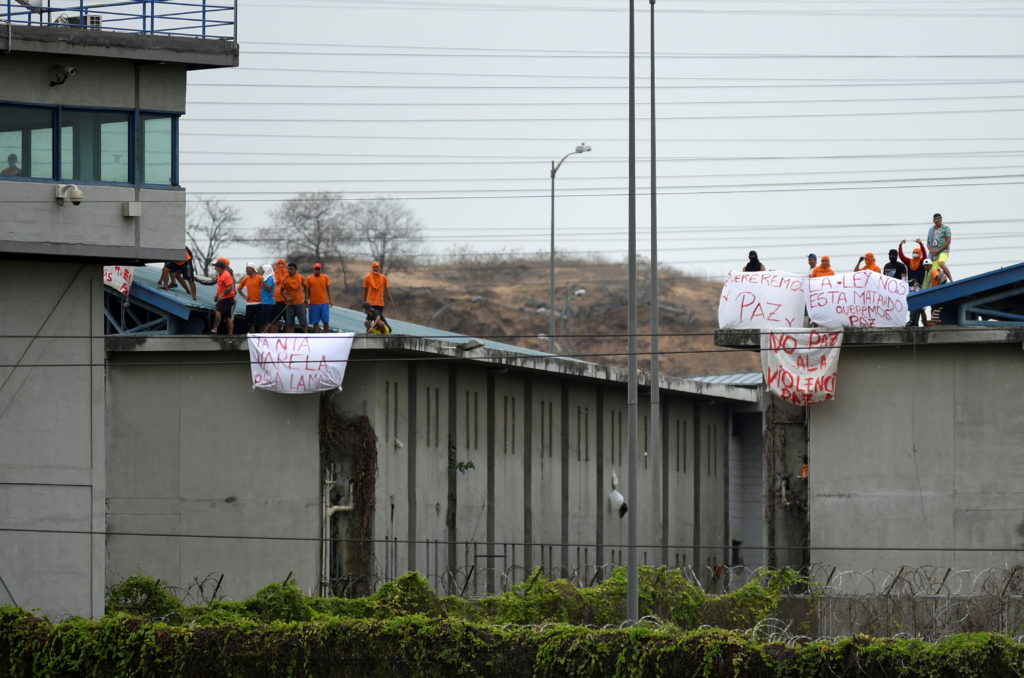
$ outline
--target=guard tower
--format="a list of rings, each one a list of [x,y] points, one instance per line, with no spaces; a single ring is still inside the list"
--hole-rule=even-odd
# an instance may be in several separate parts
[[[59,614],[102,615],[106,558],[106,395],[103,338],[103,265],[181,259],[185,240],[185,192],[179,172],[179,119],[185,112],[187,74],[190,70],[237,66],[236,1],[178,0],[170,4],[153,0],[0,0],[0,286],[0,399],[0,601]]]

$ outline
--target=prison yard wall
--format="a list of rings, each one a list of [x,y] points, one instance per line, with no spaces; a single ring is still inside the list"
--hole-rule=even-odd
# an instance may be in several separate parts
[[[0,298],[0,354],[0,510],[6,530],[0,532],[0,601],[53,614],[98,615],[103,613],[105,553],[104,548],[107,435],[105,421],[107,388],[104,371],[103,318],[103,288],[101,267],[97,264],[5,260],[0,267],[0,287],[7,291]],[[25,280],[33,280],[31,294],[17,291]]]
[[[766,470],[765,498],[769,557],[773,546],[781,547],[774,556],[781,565],[793,554],[806,553],[808,563],[822,564],[841,572],[890,572],[934,566],[939,572],[1013,570],[1023,564],[1019,551],[1024,545],[1024,470],[1020,458],[1024,414],[1019,406],[1019,386],[1024,378],[1024,327],[994,326],[873,329],[845,329],[840,358],[835,399],[777,416],[772,411],[779,401],[773,395],[765,408],[766,461],[786,456],[785,466]],[[752,349],[759,345],[757,331],[727,330],[716,333],[718,345]],[[790,453],[807,449],[808,478],[798,478],[800,458]],[[856,591],[857,577],[845,577],[847,590]]]
[[[186,590],[212,575],[225,574],[219,593],[234,599],[250,595],[268,582],[291,578],[306,591],[314,590],[319,581],[321,498],[318,423],[319,395],[280,395],[252,388],[247,352],[220,350],[195,352],[111,353],[108,368],[109,398],[107,475],[107,586],[141,571]],[[159,346],[160,337],[148,339]]]
[[[355,345],[342,391],[324,395],[288,395],[252,390],[245,338],[171,337],[109,337],[109,525],[107,583],[140,570],[183,588],[212,573],[224,573],[223,585],[233,598],[251,594],[262,584],[292,575],[304,590],[316,590],[320,572],[327,572],[327,589],[338,593],[354,585],[371,587],[415,569],[441,592],[483,595],[525,579],[534,567],[584,583],[601,579],[626,560],[626,522],[609,502],[614,470],[619,491],[626,492],[625,384],[465,360],[437,360],[423,355],[380,352]],[[666,548],[661,549],[648,502],[654,475],[644,442],[640,445],[639,498],[625,497],[632,510],[642,510],[640,563],[714,567],[728,559],[727,490],[728,400],[671,391],[662,396],[666,452],[663,457]],[[346,422],[365,417],[375,439],[376,467],[367,532],[359,524],[366,480],[357,472],[363,449],[325,450],[319,433],[325,406]],[[347,506],[331,517],[332,553],[320,555],[324,492],[332,505]],[[307,537],[296,542],[160,536],[178,534]],[[373,540],[371,562],[352,563],[352,534]],[[321,451],[336,462],[333,491],[322,484],[330,469],[321,468]],[[649,413],[640,407],[641,435]]]

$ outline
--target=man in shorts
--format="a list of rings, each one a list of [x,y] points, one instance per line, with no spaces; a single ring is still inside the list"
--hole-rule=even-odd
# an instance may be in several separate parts
[[[297,273],[297,265],[290,262],[287,266],[287,274],[280,282],[278,286],[285,304],[284,316],[286,332],[296,332],[296,326],[300,326],[303,333],[307,332],[307,320],[306,305],[308,301],[308,289],[304,277]]]
[[[314,262],[312,275],[306,278],[309,302],[309,321],[313,333],[319,333],[321,323],[323,332],[329,332],[331,298],[329,277],[322,273],[322,265]]]
[[[952,237],[950,228],[943,224],[943,219],[941,213],[934,213],[933,218],[933,225],[927,233],[926,241],[929,257],[932,263],[930,273],[926,275],[923,287],[927,289],[933,285],[938,276],[939,268],[949,282],[953,279],[946,264],[949,254]]]
[[[215,314],[212,333],[218,334],[222,319],[227,321],[227,334],[233,334],[234,309],[236,292],[233,276],[228,271],[225,261],[219,259],[215,264],[216,289],[215,300]]]
[[[254,263],[246,263],[246,275],[238,284],[237,288],[240,295],[246,301],[245,316],[245,324],[249,333],[256,333],[262,324],[261,319],[263,277],[256,272]]]
[[[166,262],[162,271],[159,285],[165,290],[180,284],[184,290],[190,294],[192,299],[196,301],[196,286],[194,274],[194,266],[192,252],[187,246],[185,252],[185,259],[181,261]]]
[[[364,291],[363,302],[369,302],[380,315],[384,318],[384,306],[386,300],[393,305],[394,301],[389,289],[387,276],[381,272],[382,268],[380,262],[374,261],[371,265],[371,272],[364,277],[363,285]]]

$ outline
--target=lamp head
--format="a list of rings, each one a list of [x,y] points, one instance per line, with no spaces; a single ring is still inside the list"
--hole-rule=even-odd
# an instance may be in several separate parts
[[[575,152],[578,153],[582,153],[592,151],[591,146],[585,143],[582,143],[576,147]]]

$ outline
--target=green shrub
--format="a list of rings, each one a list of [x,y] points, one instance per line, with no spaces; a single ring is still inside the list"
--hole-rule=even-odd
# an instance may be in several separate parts
[[[254,596],[243,603],[243,607],[247,616],[266,622],[275,621],[308,621],[313,618],[314,610],[310,604],[309,599],[292,580],[282,583],[272,583],[259,590]]]
[[[143,574],[139,574],[127,578],[110,588],[107,593],[106,604],[107,613],[121,613],[150,618],[162,618],[174,613],[180,613],[184,607],[181,602],[162,581]]]

